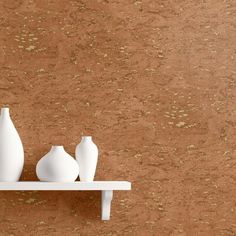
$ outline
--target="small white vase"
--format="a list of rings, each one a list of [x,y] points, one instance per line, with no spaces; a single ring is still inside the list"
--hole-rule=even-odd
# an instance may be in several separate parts
[[[78,164],[75,159],[71,156],[64,150],[63,146],[52,146],[51,150],[46,155],[41,158],[37,164],[36,168],[36,172],[37,176],[40,180],[40,181],[53,182],[74,182],[78,176],[79,172],[79,168]]]
[[[9,108],[2,108],[1,110],[0,123],[0,181],[6,181],[13,182],[18,181],[21,175],[23,169],[24,161],[24,152],[22,143],[18,133],[10,117],[9,112]]]
[[[79,165],[80,169],[79,178],[80,176],[80,181],[88,182],[92,182],[94,179],[95,174],[96,170],[97,163],[98,157],[98,149],[97,147],[92,140],[92,137],[90,136],[83,136],[81,141],[77,146],[75,151],[76,155],[76,159]]]

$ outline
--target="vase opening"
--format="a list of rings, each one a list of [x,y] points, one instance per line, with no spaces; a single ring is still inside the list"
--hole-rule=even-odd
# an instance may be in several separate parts
[[[82,141],[88,141],[92,140],[92,136],[82,136]]]
[[[1,116],[9,116],[9,108],[8,107],[5,107],[1,108]]]
[[[64,151],[64,147],[61,145],[54,145],[51,147],[51,151]]]

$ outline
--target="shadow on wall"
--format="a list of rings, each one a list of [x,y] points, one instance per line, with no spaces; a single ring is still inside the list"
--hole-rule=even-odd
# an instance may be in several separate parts
[[[12,216],[18,216],[16,220],[20,222],[27,218],[32,222],[41,222],[42,225],[49,219],[55,222],[63,216],[82,221],[93,220],[101,220],[100,214],[101,212],[100,205],[101,207],[101,195],[100,191],[65,191],[67,192],[59,191],[22,191],[12,192],[8,191],[6,192],[0,192],[0,201],[5,203],[4,210],[3,208],[1,213],[5,215],[5,219],[12,218]],[[15,206],[17,208],[17,212],[14,210],[16,209],[11,206]]]

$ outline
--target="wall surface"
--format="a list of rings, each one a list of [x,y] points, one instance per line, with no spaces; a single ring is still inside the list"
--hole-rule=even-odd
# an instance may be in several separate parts
[[[21,136],[25,150],[25,165],[22,180],[36,180],[35,169],[36,163],[50,148],[51,144],[62,144],[70,154],[74,155],[75,145],[79,143],[82,135],[92,135],[100,151],[96,180],[130,180],[134,186],[131,192],[115,192],[112,208],[112,219],[108,222],[101,222],[100,217],[100,192],[0,192],[0,236],[12,235],[53,235],[57,236],[92,235],[128,235],[213,236],[217,235],[230,236],[236,235],[236,152],[236,54],[236,2],[229,0],[136,0],[119,1],[111,0],[71,0],[1,0],[0,5],[0,106],[7,105],[11,108],[11,116]]]

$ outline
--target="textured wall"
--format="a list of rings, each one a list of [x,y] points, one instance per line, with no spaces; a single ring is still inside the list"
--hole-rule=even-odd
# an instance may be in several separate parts
[[[0,5],[0,105],[8,104],[11,109],[11,115],[20,134],[25,148],[25,166],[22,180],[36,180],[35,169],[36,162],[50,149],[51,144],[62,144],[68,152],[74,155],[74,149],[83,134],[92,135],[100,150],[100,154],[96,180],[130,180],[133,184],[132,192],[115,192],[113,201],[111,222],[100,221],[100,192],[0,192],[0,236],[12,235],[136,235],[187,236],[236,235],[236,163],[235,159],[236,137],[236,110],[235,106],[236,78],[235,46],[236,34],[236,2],[232,0],[137,0],[118,1],[108,0],[71,1],[65,0],[1,0]]]

